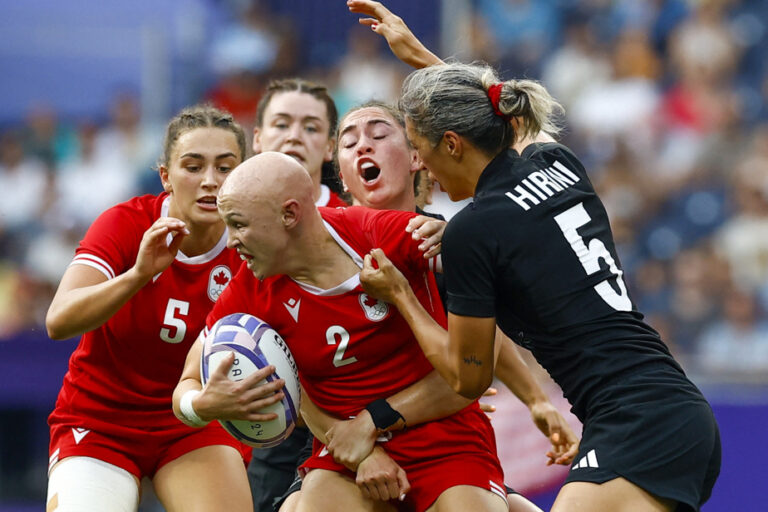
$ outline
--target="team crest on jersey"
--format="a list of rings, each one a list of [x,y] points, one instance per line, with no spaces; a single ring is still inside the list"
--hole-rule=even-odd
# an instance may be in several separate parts
[[[372,321],[377,322],[383,320],[389,314],[389,305],[385,302],[379,300],[364,293],[361,293],[359,297],[359,301],[367,318]]]
[[[231,270],[226,265],[217,265],[211,272],[209,276],[208,288],[207,292],[210,299],[215,302],[229,283],[231,281],[232,275]]]

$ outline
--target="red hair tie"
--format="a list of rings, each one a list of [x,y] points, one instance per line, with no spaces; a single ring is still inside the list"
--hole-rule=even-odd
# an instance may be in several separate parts
[[[489,87],[487,93],[492,105],[495,114],[507,120],[509,119],[509,116],[503,113],[499,108],[499,104],[501,91],[504,83],[498,83]]]

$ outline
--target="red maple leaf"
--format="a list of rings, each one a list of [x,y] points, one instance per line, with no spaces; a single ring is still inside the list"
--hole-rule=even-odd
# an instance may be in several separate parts
[[[228,277],[224,271],[220,271],[219,273],[214,275],[213,278],[214,282],[218,285],[222,286],[227,284],[230,278]]]
[[[374,307],[378,302],[379,301],[375,298],[370,296],[366,296],[366,299],[364,300],[364,304],[369,307]]]

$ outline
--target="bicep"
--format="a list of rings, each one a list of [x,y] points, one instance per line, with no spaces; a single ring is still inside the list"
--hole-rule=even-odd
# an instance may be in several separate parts
[[[99,284],[108,280],[108,277],[101,271],[91,266],[80,264],[74,264],[69,266],[63,275],[54,297],[51,305],[51,309],[71,291]]]
[[[457,392],[463,396],[470,398],[475,398],[481,395],[492,382],[494,370],[494,349],[496,333],[496,324],[495,317],[477,317],[465,316],[449,313],[448,318],[448,326],[451,357],[456,365],[457,373],[460,377]]]

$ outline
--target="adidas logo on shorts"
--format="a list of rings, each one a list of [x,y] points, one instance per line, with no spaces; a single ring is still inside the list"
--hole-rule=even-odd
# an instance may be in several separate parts
[[[598,468],[599,466],[594,448],[588,452],[585,456],[580,459],[578,463],[572,466],[572,470],[583,468]]]

